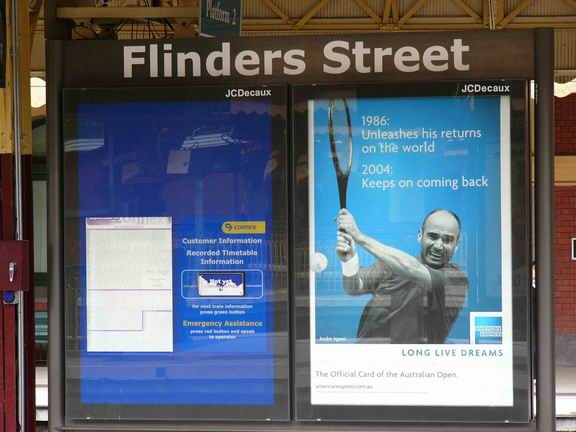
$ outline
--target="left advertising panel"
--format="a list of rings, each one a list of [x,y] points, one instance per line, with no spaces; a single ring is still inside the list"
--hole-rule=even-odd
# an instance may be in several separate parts
[[[65,89],[63,138],[65,307],[65,339],[66,417],[71,420],[163,420],[210,419],[285,420],[289,419],[289,373],[286,193],[286,88],[281,86],[240,88],[217,87],[102,89]]]

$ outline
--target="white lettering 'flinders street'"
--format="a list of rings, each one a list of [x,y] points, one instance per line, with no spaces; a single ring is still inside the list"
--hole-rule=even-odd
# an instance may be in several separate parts
[[[464,63],[463,54],[469,51],[469,46],[462,44],[462,39],[454,39],[449,49],[439,45],[430,46],[421,53],[417,48],[410,46],[399,47],[394,53],[392,48],[367,48],[362,41],[355,41],[352,50],[348,41],[334,41],[327,44],[324,49],[324,56],[331,64],[324,64],[323,71],[329,74],[339,74],[347,72],[351,67],[351,61],[353,57],[355,70],[360,73],[380,73],[384,71],[384,65],[387,60],[393,60],[394,67],[400,72],[412,73],[420,71],[422,65],[424,70],[435,72],[448,71],[451,62],[456,71],[468,71],[470,66]]]
[[[301,75],[306,71],[306,50],[295,48],[284,51],[280,49],[258,50],[246,49],[233,54],[230,42],[223,42],[219,48],[204,55],[194,51],[181,52],[173,51],[171,43],[125,46],[123,50],[123,60],[124,78],[132,78],[135,73],[152,78],[178,78],[208,76],[215,77],[238,75],[242,76]],[[450,70],[467,71],[471,69],[465,58],[471,47],[464,44],[462,39],[454,39],[449,47],[438,45],[421,48],[410,46],[403,46],[395,49],[390,47],[366,47],[364,41],[350,41],[335,40],[326,44],[322,51],[322,56],[313,55],[314,60],[320,57],[322,72],[329,75],[338,75],[350,72],[359,74],[384,73],[388,70],[395,70],[406,73],[414,73],[422,70],[436,73]]]

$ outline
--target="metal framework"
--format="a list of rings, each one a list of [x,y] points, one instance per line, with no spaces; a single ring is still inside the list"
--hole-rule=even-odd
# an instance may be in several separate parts
[[[242,29],[244,33],[266,34],[273,32],[305,33],[312,32],[380,32],[419,30],[457,30],[472,29],[537,28],[576,29],[576,0],[346,0],[244,0]],[[126,0],[114,2],[119,6],[97,7],[85,7],[86,2],[59,2],[67,5],[58,8],[57,18],[81,19],[108,18],[138,19],[145,18],[186,18],[197,22],[199,6],[180,6],[177,0],[166,2],[162,7],[149,7],[152,2],[139,0],[143,7],[121,6],[134,3]],[[179,1],[183,5],[192,3]]]
[[[315,0],[305,13],[292,16],[285,11],[287,1],[275,0],[259,0],[261,4],[276,14],[275,18],[269,19],[245,17],[244,30],[250,32],[289,31],[382,31],[479,29],[530,28],[544,27],[555,28],[576,28],[576,0],[524,0],[519,3],[501,0],[450,0],[442,2],[430,0],[381,0],[377,1],[361,0],[351,0],[360,14],[354,17],[340,16],[322,16],[321,11],[331,4],[335,6],[338,0]],[[557,10],[558,15],[549,15],[546,10]],[[299,2],[303,8],[306,2]]]

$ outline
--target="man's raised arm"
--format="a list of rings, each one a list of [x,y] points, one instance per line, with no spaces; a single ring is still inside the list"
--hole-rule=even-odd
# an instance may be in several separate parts
[[[341,209],[338,215],[337,220],[339,232],[337,247],[337,252],[341,260],[345,262],[341,254],[345,248],[344,243],[350,243],[354,248],[354,253],[347,256],[348,261],[357,256],[355,248],[356,244],[361,246],[383,264],[387,268],[397,275],[413,281],[427,289],[431,289],[431,277],[429,272],[425,266],[415,258],[408,254],[397,249],[387,246],[368,236],[361,232],[358,227],[352,214],[347,209]],[[352,293],[346,288],[349,293]]]
[[[359,295],[366,294],[367,292],[363,282],[358,273],[360,269],[355,243],[352,237],[340,230],[337,233],[337,237],[336,252],[342,263],[343,276],[344,276],[343,284],[347,293],[354,296]]]

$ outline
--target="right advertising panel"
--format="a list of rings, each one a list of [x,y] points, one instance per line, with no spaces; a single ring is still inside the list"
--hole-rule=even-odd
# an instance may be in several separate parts
[[[295,89],[295,253],[297,361],[298,417],[302,419],[351,420],[394,420],[529,421],[528,267],[526,137],[525,83],[514,82],[463,82],[397,86],[311,87]]]

